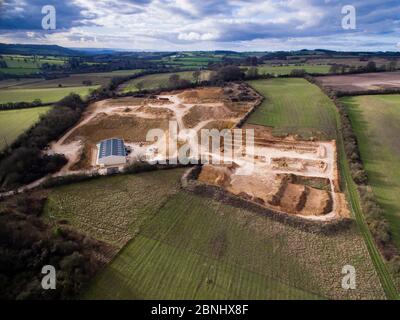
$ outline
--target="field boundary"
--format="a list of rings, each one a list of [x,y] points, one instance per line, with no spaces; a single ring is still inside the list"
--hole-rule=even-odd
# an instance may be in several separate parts
[[[356,184],[351,176],[349,164],[344,145],[344,137],[342,131],[342,125],[340,117],[341,113],[341,110],[336,99],[336,93],[328,88],[326,88],[316,79],[312,77],[305,77],[306,80],[313,84],[318,86],[332,101],[335,106],[336,110],[337,136],[337,141],[339,148],[339,161],[344,184],[349,203],[357,224],[366,244],[369,254],[374,265],[387,298],[391,300],[399,300],[400,298],[399,293],[394,283],[394,281],[387,267],[386,262],[382,255],[368,226],[362,208],[360,195]]]

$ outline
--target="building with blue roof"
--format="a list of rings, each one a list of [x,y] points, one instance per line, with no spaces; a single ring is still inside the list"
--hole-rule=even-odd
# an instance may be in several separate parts
[[[121,165],[126,164],[126,149],[123,139],[113,138],[111,139],[103,140],[96,146],[98,147],[97,164],[106,166],[113,165]]]

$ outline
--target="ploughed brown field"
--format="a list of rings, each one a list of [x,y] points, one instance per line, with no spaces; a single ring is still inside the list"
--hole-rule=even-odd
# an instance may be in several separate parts
[[[324,86],[333,89],[337,91],[354,92],[359,91],[380,90],[381,89],[400,88],[400,72],[390,72],[370,73],[351,75],[328,76],[318,77],[316,78],[321,81]]]

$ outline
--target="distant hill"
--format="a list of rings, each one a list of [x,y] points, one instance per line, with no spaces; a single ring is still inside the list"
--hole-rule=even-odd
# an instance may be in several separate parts
[[[118,52],[124,52],[129,50],[117,49],[99,48],[77,48],[71,47],[70,49],[74,51],[77,51],[81,53],[94,54],[112,54]]]
[[[45,45],[23,44],[6,44],[0,43],[0,54],[10,54],[33,55],[46,55],[69,56],[73,56],[84,55],[84,53],[79,51],[66,48],[56,45]]]

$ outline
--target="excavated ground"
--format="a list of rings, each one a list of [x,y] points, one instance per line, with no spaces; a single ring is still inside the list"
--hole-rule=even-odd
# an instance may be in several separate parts
[[[204,128],[221,130],[227,128],[231,128],[239,121],[257,104],[260,98],[254,91],[243,85],[232,84],[223,88],[217,87],[209,87],[164,93],[147,98],[137,98],[129,97],[105,100],[94,103],[87,110],[78,124],[70,130],[58,141],[51,144],[49,153],[57,153],[64,154],[69,160],[67,165],[63,168],[61,173],[89,170],[96,168],[97,144],[102,140],[112,138],[122,138],[127,146],[131,147],[133,151],[128,160],[132,162],[136,160],[144,158],[148,159],[147,151],[153,144],[146,141],[147,132],[152,129],[162,129],[165,133],[165,140],[169,134],[169,121],[175,121],[178,126],[178,132],[187,129],[198,131]],[[173,156],[168,151],[159,149],[149,157],[156,158]]]
[[[59,174],[63,174],[96,169],[97,144],[102,140],[115,137],[124,139],[127,146],[133,149],[127,161],[169,159],[178,153],[169,149],[168,140],[171,134],[170,121],[176,121],[178,133],[185,132],[189,129],[198,133],[202,129],[233,129],[240,120],[261,101],[259,95],[245,85],[232,84],[224,88],[211,87],[169,92],[143,99],[130,97],[105,100],[92,104],[85,113],[80,122],[58,141],[52,144],[49,153],[64,153],[69,161]],[[270,128],[252,125],[247,125],[242,128],[254,130],[254,148],[246,148],[246,138],[243,134],[241,141],[235,140],[218,149],[221,153],[199,144],[199,154],[213,163],[204,165],[199,180],[205,183],[220,186],[232,193],[276,210],[309,218],[323,220],[349,216],[345,199],[339,188],[336,145],[334,141],[322,142],[300,141],[292,137],[278,138],[273,136]],[[146,141],[148,130],[157,128],[166,133],[157,144]],[[178,140],[178,147],[185,143],[193,146],[186,135]],[[234,153],[223,153],[230,146]]]
[[[293,214],[315,220],[328,220],[340,217],[349,217],[348,207],[343,193],[339,191],[339,174],[337,164],[337,154],[335,141],[322,142],[298,141],[292,137],[278,138],[273,136],[270,128],[260,126],[246,125],[242,129],[254,129],[255,139],[254,148],[247,148],[243,137],[242,146],[238,145],[229,164],[227,160],[223,165],[210,164],[204,165],[198,179],[205,183],[222,187],[234,194],[278,211]],[[216,156],[210,154],[211,158]]]

